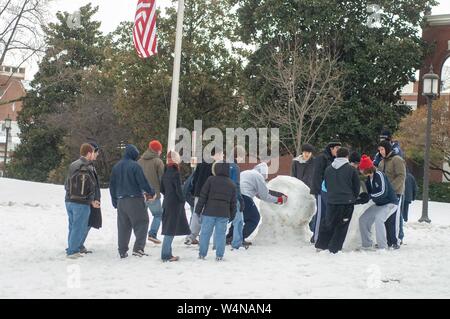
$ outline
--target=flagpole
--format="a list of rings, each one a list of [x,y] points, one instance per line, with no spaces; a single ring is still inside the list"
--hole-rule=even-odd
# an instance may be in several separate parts
[[[170,113],[169,121],[168,144],[168,151],[175,150],[175,138],[177,119],[178,98],[179,88],[180,67],[181,57],[182,35],[183,28],[184,8],[184,0],[179,0],[178,3],[177,21],[176,32],[175,50],[174,61],[173,73],[172,86],[171,96]]]

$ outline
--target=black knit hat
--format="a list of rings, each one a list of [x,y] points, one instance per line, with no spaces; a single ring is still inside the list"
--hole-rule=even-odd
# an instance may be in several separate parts
[[[392,135],[390,131],[388,130],[383,130],[380,135],[380,137],[379,135],[380,141],[385,140],[391,141],[390,140],[392,139]]]
[[[351,153],[349,157],[349,162],[352,163],[360,163],[361,157],[358,152],[355,151]]]
[[[314,147],[310,144],[306,143],[302,145],[301,150],[303,152],[309,152],[313,153],[314,151]]]
[[[386,155],[387,156],[390,152],[391,154],[392,148],[392,147],[391,143],[387,140],[385,140],[381,141],[378,145],[379,147],[383,147],[385,149]]]
[[[327,148],[331,148],[330,149],[336,146],[342,146],[342,143],[335,141],[334,142],[330,142],[328,143]]]

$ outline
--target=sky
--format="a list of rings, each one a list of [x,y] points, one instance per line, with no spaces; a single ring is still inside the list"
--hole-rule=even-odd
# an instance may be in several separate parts
[[[95,19],[101,22],[101,31],[104,33],[108,33],[112,31],[123,21],[133,21],[137,2],[137,0],[53,0],[50,5],[49,12],[52,21],[56,20],[55,15],[57,11],[75,12],[80,7],[85,5],[90,2],[95,6],[99,6],[99,10],[95,16]],[[450,0],[440,0],[441,4],[435,7],[433,7],[432,14],[450,14]],[[31,80],[37,71],[37,61],[34,61],[32,64],[27,66],[26,75],[26,80]],[[172,0],[157,0],[157,7],[162,10],[169,6],[174,5]]]

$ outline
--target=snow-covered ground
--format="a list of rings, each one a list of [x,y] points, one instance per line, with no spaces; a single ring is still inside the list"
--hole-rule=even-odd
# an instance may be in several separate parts
[[[120,261],[116,248],[116,214],[111,205],[108,190],[103,190],[103,229],[91,231],[86,245],[95,252],[77,261],[69,261],[65,257],[67,230],[67,219],[64,204],[64,192],[62,186],[26,182],[14,180],[0,179],[0,298],[318,298],[450,298],[450,204],[430,202],[430,216],[433,224],[421,224],[417,222],[421,209],[421,202],[414,202],[411,208],[410,221],[405,227],[406,245],[397,251],[361,252],[346,252],[333,255],[326,252],[316,253],[314,248],[305,242],[255,240],[255,245],[247,250],[231,251],[227,248],[224,262],[216,262],[210,252],[206,261],[197,260],[197,246],[186,247],[181,237],[175,238],[174,253],[182,258],[177,263],[161,263],[160,258],[160,247],[149,243],[145,250],[151,254],[145,258],[131,257]]]

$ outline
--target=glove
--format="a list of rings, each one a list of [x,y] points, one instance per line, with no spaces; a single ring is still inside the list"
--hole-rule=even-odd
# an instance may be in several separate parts
[[[359,205],[357,204],[365,204],[370,201],[370,197],[367,193],[363,192],[365,193],[361,193],[357,199],[355,203],[355,204]]]
[[[277,199],[277,203],[278,205],[282,205],[286,203],[288,198],[288,196],[286,195],[281,195],[283,196],[279,196]]]

